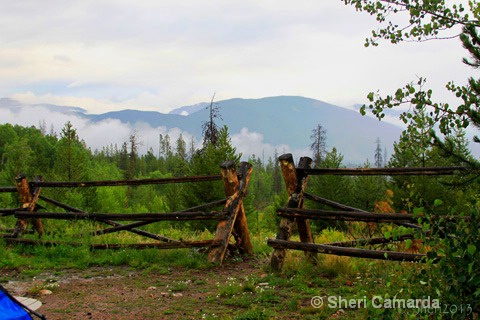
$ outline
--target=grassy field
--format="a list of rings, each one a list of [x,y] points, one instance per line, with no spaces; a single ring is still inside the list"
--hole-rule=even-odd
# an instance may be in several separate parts
[[[272,249],[266,245],[266,239],[275,235],[269,232],[253,234],[254,257],[229,256],[221,267],[208,263],[205,252],[197,249],[163,250],[156,249],[89,250],[89,244],[93,242],[92,238],[78,235],[80,229],[83,235],[98,226],[88,223],[63,223],[63,227],[48,224],[45,229],[50,230],[45,239],[82,242],[80,247],[61,245],[50,247],[44,246],[8,245],[0,239],[0,282],[15,293],[40,298],[45,304],[40,310],[52,319],[161,319],[165,318],[190,319],[310,319],[418,318],[418,309],[377,308],[374,302],[386,301],[395,297],[402,299],[423,298],[428,291],[428,284],[412,283],[412,271],[425,266],[419,264],[379,261],[323,255],[319,255],[317,265],[307,262],[302,252],[289,251],[282,273],[274,273],[269,270],[269,259]],[[162,233],[172,238],[188,240],[212,239],[214,235],[207,231],[197,232],[167,227]],[[141,241],[139,237],[130,233],[123,233],[106,235],[96,239],[94,243],[133,243]],[[327,228],[316,239],[317,244],[348,239],[347,235]],[[50,290],[52,295],[42,295],[42,289]],[[33,235],[23,237],[35,239]]]

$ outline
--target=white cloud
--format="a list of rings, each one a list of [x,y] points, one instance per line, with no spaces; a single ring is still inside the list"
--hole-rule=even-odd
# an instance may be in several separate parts
[[[154,128],[143,122],[139,122],[132,125],[123,123],[116,119],[106,119],[99,122],[92,122],[82,117],[49,110],[43,107],[33,107],[25,106],[15,111],[0,107],[0,124],[8,123],[26,126],[39,126],[43,121],[48,134],[53,127],[55,133],[59,134],[67,121],[70,121],[81,139],[94,151],[112,145],[121,148],[122,144],[128,141],[131,134],[136,133],[139,144],[139,153],[144,154],[152,147],[154,155],[158,155],[160,133],[165,137],[168,133],[173,149],[180,134],[188,146],[193,141],[196,148],[201,147],[201,142],[188,132],[175,128],[158,127]],[[232,144],[242,156],[243,161],[254,155],[267,161],[270,156],[273,160],[276,151],[279,155],[285,153],[291,153],[299,155],[309,155],[310,151],[306,149],[293,149],[287,145],[273,145],[265,142],[262,134],[250,131],[246,128],[242,128],[240,132],[231,134]]]
[[[219,100],[237,97],[248,98],[282,95],[301,95],[341,105],[364,102],[367,93],[378,89],[387,94],[418,76],[426,76],[435,91],[440,91],[449,80],[463,81],[471,70],[462,65],[461,59],[465,53],[458,41],[443,41],[393,46],[385,43],[378,48],[363,48],[364,39],[376,25],[372,18],[338,2],[301,0],[294,2],[285,0],[251,1],[190,0],[180,1],[94,1],[90,0],[64,1],[50,0],[45,2],[21,1],[1,3],[0,28],[2,32],[0,58],[0,96],[14,97],[25,102],[37,102],[80,106],[94,113],[129,108],[167,112],[176,107],[207,101],[215,90]],[[450,99],[449,95],[441,93],[440,99]]]
[[[260,133],[248,131],[250,129],[243,127],[239,133],[235,133],[231,135],[232,145],[237,148],[237,152],[242,152],[242,160],[247,160],[254,155],[257,158],[264,159],[266,162],[270,156],[273,160],[276,151],[278,155],[286,153],[290,153],[298,155],[308,155],[312,153],[307,149],[297,149],[293,150],[290,146],[282,144],[283,145],[274,145],[264,142],[264,136]]]
[[[197,147],[201,144],[189,133],[176,128],[169,129],[165,127],[152,128],[149,124],[143,123],[136,123],[132,125],[123,123],[119,120],[113,119],[108,119],[98,122],[92,122],[79,116],[71,115],[67,115],[59,112],[51,111],[42,107],[23,107],[15,111],[4,108],[0,108],[0,123],[7,123],[16,124],[24,126],[34,126],[39,127],[40,122],[44,122],[48,134],[53,126],[55,133],[59,134],[67,121],[70,121],[81,139],[93,150],[99,150],[110,145],[117,145],[119,149],[124,142],[128,142],[130,135],[136,132],[139,144],[139,152],[144,155],[151,147],[156,155],[158,155],[159,143],[159,135],[169,135],[173,147],[175,147],[175,143],[181,134],[183,138],[189,146],[192,140]]]

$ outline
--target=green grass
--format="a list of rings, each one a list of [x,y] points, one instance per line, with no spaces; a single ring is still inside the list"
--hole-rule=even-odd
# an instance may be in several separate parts
[[[89,267],[118,266],[127,266],[143,276],[139,281],[138,286],[144,286],[143,281],[152,274],[161,275],[171,275],[178,268],[183,268],[183,279],[177,279],[168,283],[162,282],[149,284],[153,286],[163,287],[170,292],[177,293],[195,292],[208,294],[203,302],[205,306],[205,319],[233,318],[238,319],[267,319],[284,317],[308,319],[326,319],[340,312],[342,318],[348,319],[375,318],[381,317],[376,310],[362,308],[358,309],[320,308],[314,308],[311,304],[312,297],[341,296],[346,299],[358,299],[378,295],[384,297],[392,296],[420,298],[429,289],[410,281],[412,270],[424,267],[416,264],[368,260],[326,255],[318,255],[317,265],[310,263],[300,251],[289,250],[282,273],[270,273],[268,263],[272,249],[265,244],[267,238],[275,236],[272,232],[262,231],[251,236],[254,247],[255,260],[258,265],[258,272],[253,275],[248,271],[241,276],[229,277],[225,282],[218,282],[212,289],[207,279],[216,279],[215,267],[209,263],[206,254],[195,249],[160,250],[154,249],[89,250],[89,244],[94,243],[135,243],[146,241],[142,237],[126,232],[105,235],[97,238],[85,236],[90,232],[99,228],[97,224],[83,222],[76,224],[69,222],[52,222],[48,226],[52,231],[46,234],[45,239],[67,242],[81,242],[81,246],[60,245],[51,247],[39,245],[8,245],[0,238],[0,270],[15,270],[25,277],[33,277],[45,271],[61,274],[65,269],[76,269],[85,271],[85,277],[97,276],[88,272]],[[174,229],[168,226],[164,229],[156,229],[152,226],[150,231],[159,233],[171,238],[189,240],[212,239],[214,235],[208,231],[193,231],[186,229]],[[322,243],[348,240],[348,236],[336,230],[326,229],[316,239],[316,243]],[[189,306],[183,305],[163,311],[164,316],[174,314],[176,310],[187,310]],[[198,275],[192,276],[188,270],[203,270],[204,278]],[[32,289],[34,293],[50,284],[42,283]],[[24,235],[25,238],[35,239],[36,235]],[[0,282],[8,281],[8,277],[0,277]],[[79,225],[83,236],[79,236]],[[298,241],[298,235],[292,239]]]

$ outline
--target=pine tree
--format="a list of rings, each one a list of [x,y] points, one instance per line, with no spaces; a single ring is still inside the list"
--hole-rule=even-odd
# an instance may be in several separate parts
[[[62,129],[56,152],[56,159],[54,168],[56,174],[60,180],[74,181],[75,180],[84,180],[88,178],[89,158],[89,152],[86,148],[85,143],[79,139],[77,132],[69,120]]]
[[[138,143],[139,145],[138,139],[138,135],[136,131],[135,131],[130,135],[129,140],[130,149],[128,158],[129,160],[128,175],[128,179],[133,179],[135,175],[135,165],[137,161]],[[125,206],[125,208],[129,208],[129,201],[131,200],[132,194],[132,189],[130,185],[127,188]]]
[[[234,161],[237,167],[242,154],[237,154],[236,148],[232,146],[231,139],[228,132],[228,127],[224,126],[219,131],[217,144],[209,143],[201,150],[195,153],[190,164],[190,173],[193,175],[216,175],[220,173],[220,165],[228,160]],[[193,183],[185,187],[186,191],[183,195],[185,205],[189,207],[221,199],[225,197],[222,181],[211,181],[213,182]],[[208,223],[199,222],[194,224],[196,228],[210,228],[215,227]]]
[[[282,178],[280,172],[280,167],[278,161],[278,152],[276,148],[274,152],[273,171],[273,189],[275,194],[279,194],[282,190]]]
[[[480,106],[480,79],[476,79],[471,76],[468,80],[469,88],[470,90],[465,91],[463,99],[467,108],[467,112],[468,116],[471,120],[471,124],[480,130],[480,114],[479,110]],[[468,25],[463,28],[463,33],[459,36],[465,49],[467,49],[471,56],[472,60],[466,58],[462,59],[464,63],[476,69],[480,69],[480,38],[474,25]],[[475,136],[474,141],[478,143],[480,140],[479,136]]]

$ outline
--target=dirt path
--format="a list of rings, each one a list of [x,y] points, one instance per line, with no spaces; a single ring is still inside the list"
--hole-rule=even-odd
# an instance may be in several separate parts
[[[254,260],[239,262],[227,262],[222,266],[204,270],[192,270],[181,268],[140,271],[127,267],[102,268],[98,267],[85,270],[64,270],[53,273],[45,273],[29,279],[21,278],[12,271],[7,276],[11,279],[5,286],[14,294],[34,297],[42,301],[43,305],[38,311],[45,315],[49,320],[60,319],[214,319],[228,318],[239,313],[239,308],[217,301],[220,288],[233,279],[244,279],[247,275],[261,278],[267,276],[262,269],[262,262]]]

